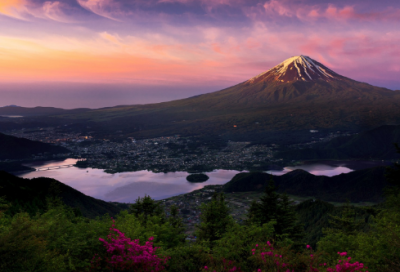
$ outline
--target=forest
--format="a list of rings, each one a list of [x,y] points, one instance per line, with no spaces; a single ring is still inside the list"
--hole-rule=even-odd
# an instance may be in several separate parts
[[[258,201],[254,201],[247,212],[247,219],[240,224],[233,221],[223,193],[216,193],[208,203],[201,205],[201,221],[195,233],[196,239],[188,239],[176,206],[163,210],[159,203],[147,196],[140,198],[126,210],[112,216],[108,215],[85,217],[79,209],[65,205],[55,188],[24,204],[19,200],[10,201],[7,193],[0,201],[0,271],[250,271],[262,272],[269,271],[318,271],[322,272],[345,271],[400,271],[400,164],[396,163],[386,170],[387,185],[384,203],[364,208],[355,207],[348,203],[339,209],[318,200],[309,200],[294,206],[287,195],[279,193],[273,179],[265,180],[264,194]]]

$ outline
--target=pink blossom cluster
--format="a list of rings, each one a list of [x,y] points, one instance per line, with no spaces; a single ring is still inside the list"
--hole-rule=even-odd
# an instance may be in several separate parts
[[[348,272],[363,271],[368,272],[366,267],[364,267],[363,263],[356,262],[352,263],[350,263],[351,257],[348,257],[340,260],[338,260],[338,264],[333,268],[327,268],[327,272]],[[347,254],[347,252],[338,252],[338,255],[342,257],[345,257]]]
[[[288,266],[283,260],[282,255],[278,254],[275,253],[275,250],[272,244],[268,241],[267,241],[266,245],[261,248],[262,247],[257,244],[256,243],[255,248],[252,249],[252,255],[256,254],[261,257],[262,260],[265,265],[273,265],[277,270],[278,271],[286,271],[286,270]],[[263,270],[259,269],[258,268],[257,272],[261,272]]]
[[[114,227],[114,223],[112,228],[110,228],[110,233],[107,237],[107,241],[101,238],[98,239],[103,243],[107,250],[107,253],[104,259],[97,256],[93,257],[92,266],[96,267],[100,262],[105,261],[107,267],[114,271],[116,270],[121,271],[133,271],[148,272],[150,271],[157,272],[165,270],[166,263],[169,257],[162,258],[156,255],[157,247],[153,247],[152,241],[154,237],[150,237],[148,242],[147,240],[144,245],[139,245],[139,239],[132,240],[125,236],[126,235]]]
[[[311,246],[307,245],[306,247],[309,251],[308,256],[308,272],[320,272],[324,271],[329,272],[353,272],[357,271],[368,272],[362,263],[357,262],[351,263],[351,258],[349,257],[346,258],[347,252],[338,252],[338,254],[342,259],[338,260],[338,262],[336,266],[332,268],[327,267],[327,263],[320,263],[318,260],[318,256],[313,255],[313,251]],[[271,267],[274,271],[283,272],[295,272],[291,267],[291,265],[287,263],[289,260],[284,261],[282,255],[275,253],[273,245],[268,241],[262,250],[256,243],[256,247],[252,249],[252,254],[260,257],[264,264],[264,268],[267,268],[267,271],[271,269]],[[256,272],[261,272],[263,271],[260,267]]]

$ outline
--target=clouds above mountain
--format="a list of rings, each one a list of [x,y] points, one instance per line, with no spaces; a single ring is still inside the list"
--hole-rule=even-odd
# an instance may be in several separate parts
[[[1,0],[0,5],[0,25],[5,27],[0,27],[0,82],[26,81],[101,82],[175,86],[180,84],[198,86],[207,82],[208,86],[238,83],[274,66],[292,55],[308,55],[344,75],[359,80],[400,90],[400,82],[398,78],[400,58],[400,2],[393,0],[374,1],[368,0],[343,1],[311,0],[147,0]]]

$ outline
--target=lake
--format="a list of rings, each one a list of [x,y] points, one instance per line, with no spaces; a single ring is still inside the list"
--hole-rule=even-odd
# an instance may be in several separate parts
[[[157,200],[166,198],[200,189],[207,185],[213,185],[224,184],[232,179],[240,171],[230,170],[216,170],[206,173],[209,177],[208,181],[201,183],[190,183],[185,179],[189,174],[185,172],[155,173],[148,171],[141,171],[110,174],[104,172],[104,170],[90,168],[82,169],[74,167],[43,171],[39,171],[19,174],[19,176],[24,178],[45,177],[53,178],[70,186],[89,196],[107,201],[111,201],[131,203],[135,201],[139,196],[142,197],[146,194]],[[296,169],[302,169],[316,175],[332,176],[374,166],[388,164],[383,162],[357,161],[342,161],[338,162],[332,161],[321,161],[319,162],[304,163],[303,165],[286,167],[282,170],[278,171],[274,170],[267,172],[276,175],[282,175]],[[75,164],[77,159],[67,159],[63,161],[47,161],[24,164],[27,166],[37,168],[45,168],[63,165]]]

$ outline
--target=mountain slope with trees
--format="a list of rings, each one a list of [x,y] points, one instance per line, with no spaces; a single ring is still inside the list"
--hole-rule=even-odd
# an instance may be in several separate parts
[[[343,202],[347,200],[354,202],[379,202],[383,200],[383,190],[387,185],[385,177],[386,167],[383,166],[354,171],[346,174],[341,174],[333,177],[321,176],[315,176],[301,169],[294,170],[281,176],[275,176],[265,173],[240,173],[236,175],[227,183],[223,187],[224,192],[241,192],[263,190],[267,185],[268,180],[273,179],[278,188],[278,192],[285,192],[292,195],[317,198],[326,201]]]
[[[22,210],[34,215],[38,212],[42,212],[47,209],[48,201],[49,200],[59,197],[64,204],[74,209],[79,213],[87,217],[93,218],[97,216],[101,216],[105,214],[114,215],[118,214],[123,208],[127,208],[127,205],[122,205],[118,206],[110,203],[87,196],[80,192],[54,179],[46,178],[23,179],[2,171],[0,171],[0,197],[4,197],[6,201],[10,202],[11,206],[8,212],[11,214],[15,214]]]
[[[400,126],[394,126],[386,125],[351,136],[341,137],[335,138],[328,142],[317,144],[312,148],[306,148],[306,149],[282,151],[275,154],[276,157],[292,160],[314,160],[331,159],[335,160],[346,159],[394,159],[398,156],[395,151],[394,146],[395,143],[400,143]]]
[[[56,146],[50,144],[33,141],[26,139],[7,135],[0,133],[0,160],[11,159],[11,160],[15,159],[19,159],[30,158],[34,155],[36,155],[40,153],[57,154],[69,153],[70,151],[64,147]]]

